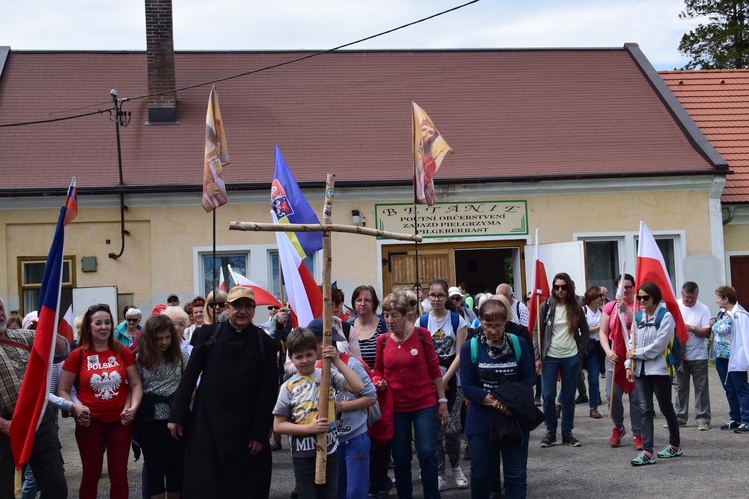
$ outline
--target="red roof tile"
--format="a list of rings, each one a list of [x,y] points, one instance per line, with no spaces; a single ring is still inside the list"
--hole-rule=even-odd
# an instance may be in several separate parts
[[[246,188],[266,188],[273,176],[273,145],[279,144],[298,181],[323,182],[327,171],[336,172],[338,181],[408,183],[411,176],[410,100],[418,102],[430,115],[456,154],[445,160],[437,180],[540,178],[667,173],[715,174],[714,166],[692,145],[627,49],[425,51],[386,51],[330,53],[290,65],[217,84],[231,159],[225,175],[229,184],[247,184]],[[56,117],[111,107],[110,89],[117,89],[121,98],[146,94],[146,54],[117,52],[11,52],[0,79],[0,124]],[[0,129],[0,189],[65,187],[74,174],[80,187],[118,185],[117,157],[114,126],[106,114],[55,123]],[[204,123],[209,86],[178,92],[178,126],[145,126],[147,108],[146,99],[125,102],[124,110],[132,112],[132,123],[121,131],[125,184],[198,186],[201,182]],[[180,87],[275,64],[304,54],[287,52],[176,53],[177,83]],[[23,171],[34,171],[32,185]]]
[[[727,176],[727,180],[722,197],[723,203],[749,203],[749,70],[700,70],[696,71],[661,71],[660,75],[712,145],[724,157],[735,174]]]

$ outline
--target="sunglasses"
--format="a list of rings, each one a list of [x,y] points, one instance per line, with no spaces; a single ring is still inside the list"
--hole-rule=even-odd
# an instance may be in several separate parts
[[[639,301],[649,301],[651,298],[651,296],[647,295],[637,295],[636,298]]]
[[[565,291],[569,289],[569,286],[566,284],[562,284],[564,285],[554,285],[554,289],[557,290],[565,290]]]
[[[135,318],[127,318],[126,321],[129,322],[137,322],[141,319]]]
[[[90,313],[94,313],[98,311],[104,311],[111,312],[109,305],[101,303],[100,304],[96,304],[92,305],[88,308],[88,312]]]
[[[452,299],[450,300],[457,302],[462,302],[462,297],[458,296],[454,296],[450,298]]]
[[[217,307],[221,308],[225,307],[225,302],[211,302],[213,303],[208,303],[209,307],[213,307],[214,305]]]
[[[416,300],[411,299],[409,302],[410,307],[414,307],[416,306],[418,302]]]

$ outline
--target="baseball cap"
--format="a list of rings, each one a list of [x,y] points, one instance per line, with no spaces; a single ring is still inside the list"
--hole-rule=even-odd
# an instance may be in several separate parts
[[[175,294],[170,294],[167,298],[167,302],[175,301],[179,301],[179,299],[177,295]]]
[[[323,318],[315,318],[307,325],[307,329],[313,332],[316,337],[316,339],[321,340],[323,337]],[[332,340],[335,341],[347,341],[334,327],[332,330]]]
[[[450,297],[458,295],[462,297],[464,297],[464,295],[463,295],[458,287],[450,287],[448,291],[448,296]]]
[[[228,303],[232,303],[240,299],[249,299],[255,302],[255,297],[254,292],[252,289],[239,286],[236,286],[230,290],[228,294],[227,301]]]

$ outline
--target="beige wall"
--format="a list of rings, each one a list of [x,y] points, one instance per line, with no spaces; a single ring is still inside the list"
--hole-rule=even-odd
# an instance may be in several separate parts
[[[131,206],[126,213],[126,229],[131,233],[126,238],[124,255],[118,260],[109,259],[107,254],[120,252],[119,205],[101,207],[102,199],[79,197],[79,216],[66,230],[65,255],[75,255],[77,284],[81,287],[117,285],[120,293],[134,293],[134,304],[148,309],[171,292],[178,293],[184,302],[194,294],[193,248],[211,246],[212,217],[198,205],[180,206],[162,204],[158,206]],[[474,197],[470,189],[459,194],[448,194],[441,201],[462,201],[524,199],[528,201],[529,233],[539,226],[543,243],[569,241],[575,232],[636,232],[642,219],[654,230],[685,230],[687,256],[710,252],[708,191],[684,190],[618,194],[611,192],[599,194],[519,195],[511,192],[500,195]],[[0,293],[12,300],[18,296],[17,261],[18,256],[47,256],[58,211],[51,209],[0,209],[0,245],[3,249],[4,275],[0,276]],[[348,287],[364,283],[377,284],[382,267],[375,238],[349,234],[333,234],[333,278]],[[217,246],[276,245],[273,233],[228,231],[229,221],[269,221],[269,208],[264,199],[253,204],[231,203],[217,210]],[[367,219],[367,226],[374,227],[374,204],[382,202],[399,202],[390,198],[386,201],[377,200],[379,190],[359,190],[360,201],[349,192],[348,200],[334,202],[333,223],[351,224],[351,209],[359,209]],[[726,246],[749,248],[749,232],[729,224],[726,228]],[[97,256],[98,268],[94,273],[81,273],[80,260],[84,256]]]

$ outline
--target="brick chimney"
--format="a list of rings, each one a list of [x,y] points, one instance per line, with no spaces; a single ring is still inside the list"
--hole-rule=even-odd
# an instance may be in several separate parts
[[[175,79],[172,10],[172,0],[145,0],[147,47],[148,94],[153,94],[176,88]],[[150,124],[161,123],[177,123],[176,102],[176,93],[168,93],[148,98],[148,120]]]

